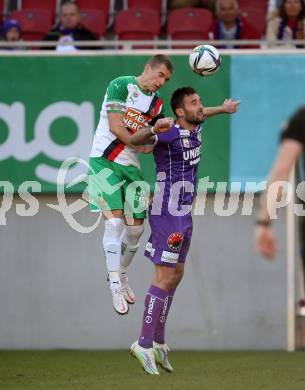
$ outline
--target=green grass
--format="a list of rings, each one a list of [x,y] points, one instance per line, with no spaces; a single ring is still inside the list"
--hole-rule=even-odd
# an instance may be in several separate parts
[[[162,372],[160,376],[149,376],[142,371],[137,361],[129,356],[126,351],[105,352],[93,351],[0,351],[0,389],[67,390],[109,390],[164,390],[199,390],[203,389],[214,390],[248,390],[255,389],[284,390],[305,389],[305,357],[304,352],[291,353],[281,352],[171,352],[170,357],[176,372],[169,374]]]

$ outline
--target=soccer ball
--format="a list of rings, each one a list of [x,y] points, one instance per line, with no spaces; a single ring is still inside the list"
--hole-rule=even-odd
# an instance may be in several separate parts
[[[221,62],[221,58],[219,52],[214,46],[210,45],[199,45],[192,50],[189,56],[189,63],[192,70],[196,73],[201,76],[209,76],[215,74],[219,70]]]

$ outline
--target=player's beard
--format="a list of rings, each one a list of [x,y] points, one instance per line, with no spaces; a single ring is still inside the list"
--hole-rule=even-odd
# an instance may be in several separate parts
[[[185,117],[185,121],[190,124],[193,125],[198,125],[202,123],[204,119],[203,114],[204,113],[200,111],[195,114],[186,114]]]

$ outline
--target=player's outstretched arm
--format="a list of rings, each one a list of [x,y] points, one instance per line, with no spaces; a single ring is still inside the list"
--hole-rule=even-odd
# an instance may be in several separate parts
[[[240,100],[225,99],[224,103],[220,106],[208,107],[204,107],[204,114],[205,118],[219,114],[228,113],[226,114],[231,114],[237,112],[238,109],[240,104]]]
[[[156,136],[158,133],[162,133],[167,131],[173,126],[174,122],[172,118],[162,118],[157,120],[157,121],[153,127],[147,127],[140,130],[135,133],[130,137],[130,141],[132,145],[136,146],[141,145],[154,144],[156,140]]]

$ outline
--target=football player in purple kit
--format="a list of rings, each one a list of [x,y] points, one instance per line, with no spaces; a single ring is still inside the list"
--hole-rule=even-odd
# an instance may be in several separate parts
[[[192,219],[191,210],[194,197],[201,146],[201,130],[203,122],[207,117],[222,113],[233,113],[237,111],[240,102],[226,99],[221,106],[205,108],[202,103],[200,97],[192,87],[185,87],[177,90],[173,93],[171,100],[171,107],[177,119],[168,130],[169,118],[164,118],[164,127],[159,126],[157,130],[153,127],[134,134],[131,138],[131,144],[138,145],[145,144],[155,138],[154,156],[156,167],[159,190],[155,196],[149,210],[149,221],[151,228],[151,235],[147,244],[145,254],[155,265],[155,272],[152,283],[146,295],[141,334],[139,338],[131,347],[131,354],[137,358],[146,372],[153,375],[159,375],[156,363],[168,372],[174,371],[168,359],[168,347],[164,340],[166,322],[176,288],[183,277],[184,267],[192,236]]]

